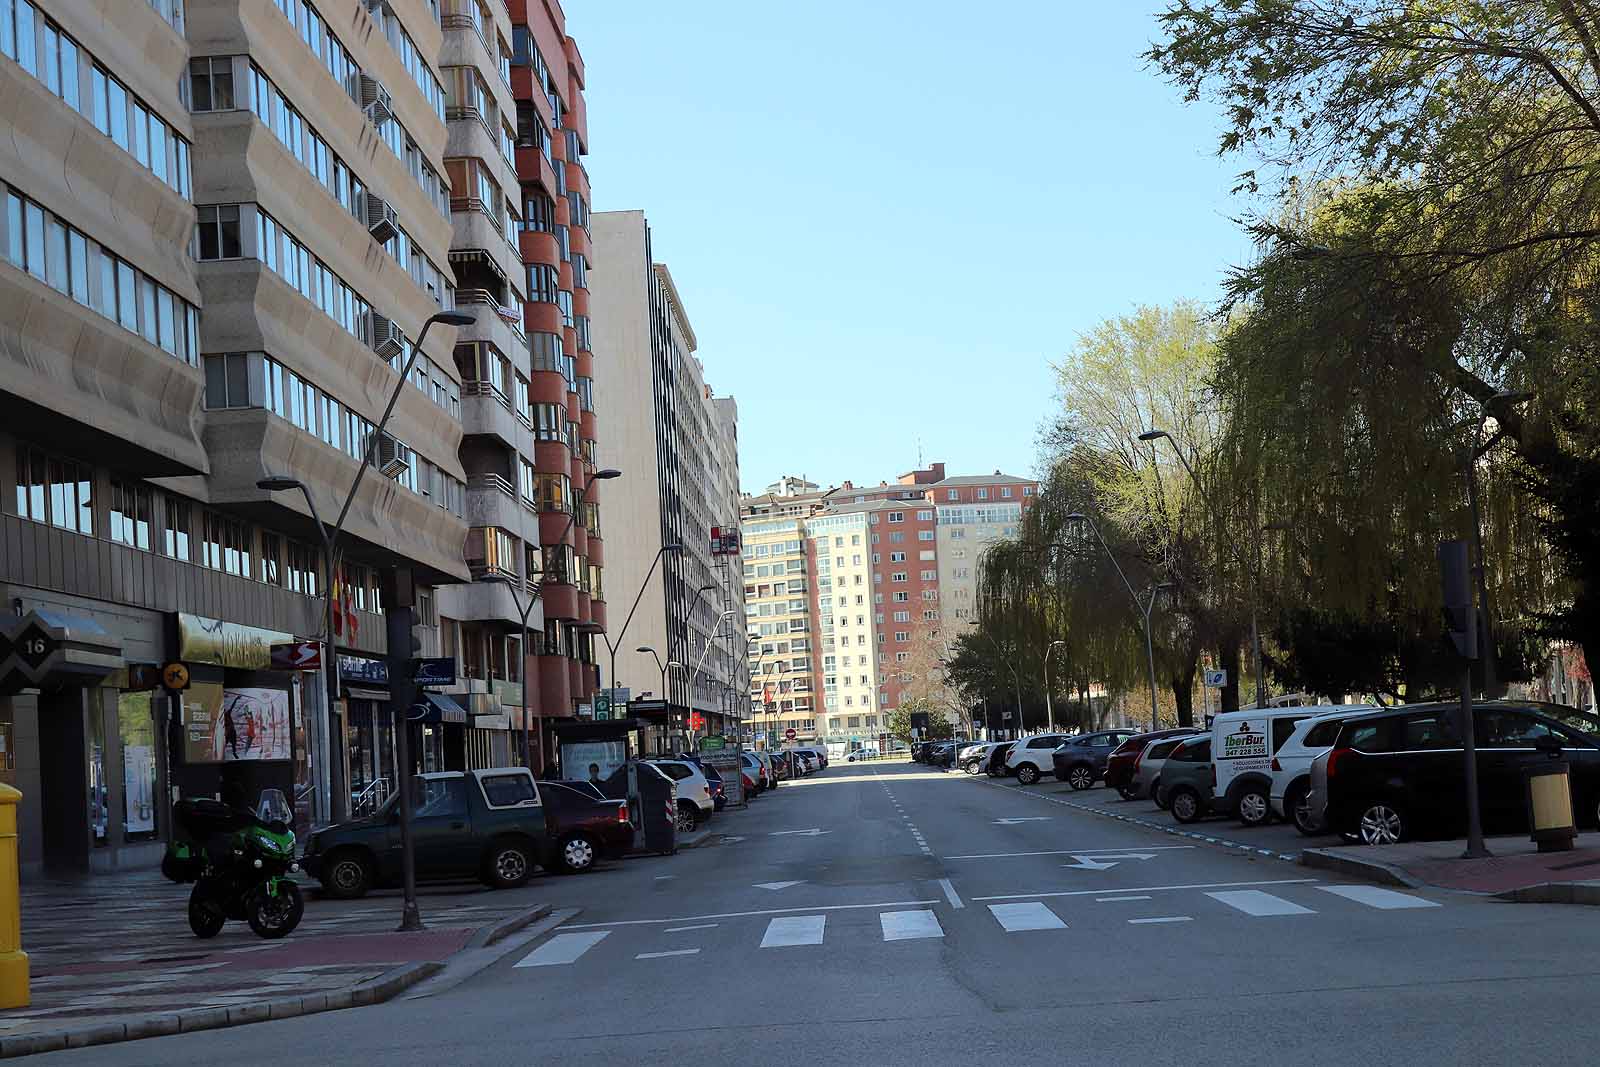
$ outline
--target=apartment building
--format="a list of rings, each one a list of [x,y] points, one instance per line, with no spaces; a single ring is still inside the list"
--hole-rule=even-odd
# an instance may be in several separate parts
[[[648,751],[681,748],[687,715],[699,711],[710,733],[730,729],[730,716],[743,710],[746,662],[740,623],[745,603],[737,556],[723,554],[711,539],[712,528],[738,527],[737,408],[731,398],[717,397],[707,381],[690,318],[668,268],[654,258],[650,227],[642,210],[592,214],[596,264],[591,274],[596,321],[595,342],[610,371],[595,390],[595,406],[608,430],[608,458],[624,475],[606,518],[612,532],[609,581],[636,608],[631,619],[614,619],[615,683],[637,695],[647,691],[665,703],[634,711],[648,723],[644,739]],[[662,552],[666,545],[680,545],[682,550]]]
[[[944,635],[950,639],[973,626],[983,552],[996,541],[1017,537],[1024,508],[1032,502],[1038,483],[997,472],[991,475],[965,476],[941,479],[926,489],[938,515],[937,543],[938,579],[946,624]]]
[[[851,718],[861,719],[859,729],[873,729],[877,726],[879,653],[875,612],[870,517],[867,511],[854,508],[846,511],[829,510],[810,517],[805,526],[816,558],[816,644],[820,660],[824,713],[827,718],[842,716],[841,728],[847,727]],[[814,726],[813,737],[844,740]]]
[[[820,663],[812,635],[815,629],[815,551],[799,518],[793,517],[747,519],[742,525],[745,628],[749,661],[750,727],[757,736],[776,737],[791,729],[815,737]]]

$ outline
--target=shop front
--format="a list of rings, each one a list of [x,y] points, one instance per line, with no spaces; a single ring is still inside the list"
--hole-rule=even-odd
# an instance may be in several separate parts
[[[338,658],[341,697],[346,734],[345,754],[348,764],[346,780],[350,791],[350,813],[352,817],[369,814],[386,800],[396,780],[393,724],[389,706],[390,698],[388,664],[385,659],[341,654]]]

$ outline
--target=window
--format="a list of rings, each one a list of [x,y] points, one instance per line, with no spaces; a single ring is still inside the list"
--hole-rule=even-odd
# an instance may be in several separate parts
[[[17,449],[17,512],[20,516],[68,530],[93,535],[92,471],[72,461],[49,456],[21,444]]]
[[[917,519],[920,521],[934,521],[934,512],[931,510],[919,510],[917,513]]]
[[[243,577],[253,577],[249,530],[241,523],[209,511],[204,513],[201,543],[201,563],[208,568]]]
[[[148,486],[113,478],[109,483],[110,494],[109,515],[109,536],[114,541],[147,551],[151,549],[151,525],[152,493]]]
[[[960,498],[959,491],[955,489],[947,490],[947,500],[952,502],[959,501]]]
[[[935,532],[931,530],[922,530],[918,532],[918,539],[921,541],[931,541],[935,540]]]
[[[910,611],[895,611],[893,614],[893,621],[897,623],[906,623],[910,622]]]
[[[988,490],[985,488],[980,488],[976,490],[976,499],[983,500],[988,498]]]
[[[203,261],[240,258],[242,254],[240,234],[240,210],[238,205],[215,205],[197,207],[198,258]]]
[[[899,523],[904,521],[904,512],[892,511],[887,514],[887,521],[890,523]]]
[[[905,583],[908,579],[908,572],[895,572],[891,574],[891,581],[895,583]]]
[[[165,519],[163,549],[165,554],[172,558],[184,561],[191,561],[190,538],[190,505],[186,500],[167,494],[165,498],[164,515]]]

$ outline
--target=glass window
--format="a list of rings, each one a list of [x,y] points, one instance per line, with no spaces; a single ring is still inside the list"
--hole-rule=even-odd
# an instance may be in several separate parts
[[[34,11],[28,0],[17,0],[15,13],[16,19],[16,57],[20,65],[31,74],[38,77],[38,66],[35,36]]]
[[[1489,748],[1532,748],[1542,738],[1559,737],[1552,728],[1529,714],[1518,710],[1480,709],[1474,712],[1475,740],[1478,745]]]
[[[444,818],[465,816],[467,808],[464,778],[458,777],[431,779],[418,776],[413,779],[416,818]]]
[[[1401,725],[1398,750],[1431,750],[1458,747],[1460,743],[1455,727],[1454,716],[1451,712],[1436,712],[1407,718]]]
[[[123,831],[125,840],[147,840],[156,838],[158,833],[157,818],[155,720],[151,692],[120,692],[118,700],[118,730],[122,749],[124,806]]]
[[[69,279],[70,293],[74,299],[81,303],[88,304],[89,300],[88,271],[88,246],[85,237],[76,231],[70,231],[68,235]]]
[[[26,251],[25,252],[26,266],[29,272],[42,279],[45,275],[45,214],[38,205],[24,201]]]
[[[165,498],[165,520],[163,548],[166,555],[175,559],[186,561],[191,561],[190,536],[190,508],[188,502],[168,494]]]
[[[118,305],[118,322],[126,329],[137,333],[138,327],[137,302],[135,279],[135,272],[129,264],[121,261],[116,261],[116,286]]]
[[[1271,736],[1272,752],[1276,753],[1282,746],[1293,732],[1295,727],[1304,717],[1299,718],[1281,718],[1273,720],[1271,726]]]

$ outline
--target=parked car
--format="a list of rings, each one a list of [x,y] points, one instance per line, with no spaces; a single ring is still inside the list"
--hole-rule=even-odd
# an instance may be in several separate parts
[[[1127,739],[1135,735],[1133,730],[1112,730],[1071,737],[1061,743],[1052,754],[1053,772],[1057,780],[1066,782],[1076,791],[1087,790],[1104,775],[1110,754]]]
[[[1190,730],[1185,733],[1165,736],[1148,742],[1137,758],[1134,787],[1137,796],[1153,799],[1158,807],[1163,807],[1162,798],[1157,792],[1163,765],[1173,749],[1186,738],[1200,731]]]
[[[668,759],[647,760],[677,783],[678,797],[677,832],[681,834],[692,832],[716,810],[709,782],[699,766],[690,760]]]
[[[911,759],[915,762],[922,762],[925,749],[931,744],[931,742],[913,741],[910,748]]]
[[[1125,800],[1135,800],[1138,796],[1134,784],[1137,761],[1147,745],[1152,741],[1175,736],[1188,736],[1196,731],[1192,726],[1134,734],[1125,740],[1108,756],[1103,776],[1107,786],[1116,789]]]
[[[1464,759],[1455,703],[1404,706],[1352,717],[1342,723],[1332,748],[1313,763],[1313,790],[1326,797],[1326,825],[1368,844],[1387,844],[1418,837],[1454,836],[1465,832]],[[1473,710],[1481,816],[1486,832],[1526,830],[1525,766],[1559,755],[1569,764],[1574,817],[1580,826],[1600,825],[1600,736],[1577,729],[1543,711],[1556,706],[1525,702],[1500,701],[1475,704]]]
[[[966,746],[958,752],[957,763],[966,773],[975,775],[983,770],[995,749],[1009,746],[1010,742],[982,742]]]
[[[940,768],[954,766],[957,743],[953,741],[939,741],[932,743],[925,749],[923,763]]]
[[[525,882],[536,865],[553,869],[560,863],[538,787],[526,768],[498,768],[460,772],[439,772],[415,776],[412,782],[414,803],[412,833],[416,875],[420,882],[476,877],[495,888],[512,888]],[[374,888],[398,885],[401,877],[398,792],[372,815],[316,830],[308,836],[301,865],[334,898],[358,898]]]
[[[1042,734],[1021,739],[1013,745],[1006,758],[1006,776],[1015,776],[1021,785],[1033,785],[1045,774],[1054,774],[1053,751],[1071,736],[1064,734]]]
[[[558,782],[538,782],[539,795],[544,804],[548,832],[554,844],[555,869],[567,873],[578,873],[591,869],[597,860],[621,857],[631,848],[633,836],[627,803],[619,800],[600,799],[573,784]]]
[[[743,786],[747,796],[752,797],[759,795],[775,781],[773,764],[763,760],[762,756],[754,752],[746,751],[741,755],[741,765],[743,777]]]
[[[1007,774],[1007,761],[1011,751],[1019,742],[1013,741],[999,743],[989,755],[984,770],[989,777],[1001,777]]]
[[[1340,726],[1348,715],[1376,709],[1361,707],[1352,712],[1336,711],[1316,715],[1297,724],[1288,738],[1273,756],[1271,763],[1271,805],[1274,815],[1292,822],[1300,833],[1309,836],[1323,832],[1322,826],[1313,819],[1309,802],[1311,767],[1316,756],[1332,747]]]
[[[1158,803],[1170,810],[1176,820],[1182,823],[1197,822],[1212,810],[1214,770],[1212,759],[1212,735],[1198,734],[1178,739],[1162,768],[1159,786],[1161,797]]]
[[[825,746],[812,745],[796,746],[793,750],[810,755],[819,770],[825,770],[829,764],[829,757]]]
[[[1318,707],[1296,706],[1232,711],[1218,714],[1212,720],[1212,756],[1216,771],[1213,805],[1216,811],[1235,816],[1246,826],[1266,824],[1271,815],[1271,760],[1293,732],[1298,723],[1322,711],[1341,710],[1337,707]]]
[[[874,748],[860,748],[850,751],[847,755],[847,762],[862,762],[878,758],[879,752]]]

